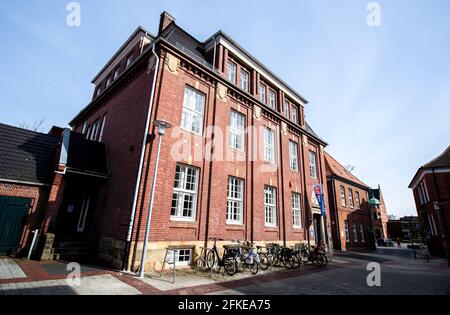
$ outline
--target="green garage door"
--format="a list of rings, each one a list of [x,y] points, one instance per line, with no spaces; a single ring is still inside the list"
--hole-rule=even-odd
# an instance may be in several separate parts
[[[32,199],[6,196],[0,196],[0,255],[9,255],[15,253],[19,244],[23,231],[24,225],[23,227],[24,220],[32,203]]]

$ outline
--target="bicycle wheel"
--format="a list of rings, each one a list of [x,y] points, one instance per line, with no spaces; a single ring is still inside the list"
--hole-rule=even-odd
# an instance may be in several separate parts
[[[301,261],[298,256],[294,254],[294,255],[291,256],[291,257],[293,264],[293,268],[297,269],[298,268],[301,266]]]
[[[231,276],[235,275],[237,270],[236,269],[237,261],[236,263],[236,258],[232,256],[228,256],[224,258],[224,269],[227,274]]]
[[[283,265],[288,269],[292,269],[294,267],[294,263],[292,257],[293,256],[283,255],[281,258]]]
[[[328,264],[328,260],[326,256],[322,254],[319,254],[317,258],[317,264],[322,267],[324,267]]]
[[[207,265],[209,269],[215,272],[219,272],[221,268],[218,257],[214,251],[210,250],[207,255]]]
[[[261,268],[261,270],[266,270],[268,269],[270,265],[270,261],[268,255],[264,253],[260,253],[259,256],[260,259],[259,264],[259,268]]]
[[[246,265],[253,275],[256,275],[258,273],[259,269],[259,264],[254,261],[253,263],[249,264],[246,263]]]

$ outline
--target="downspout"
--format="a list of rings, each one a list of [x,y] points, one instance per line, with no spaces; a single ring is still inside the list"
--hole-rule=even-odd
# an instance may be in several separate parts
[[[151,92],[146,121],[146,125],[144,131],[144,135],[141,149],[141,153],[137,177],[136,181],[135,190],[131,214],[126,243],[123,260],[122,270],[127,270],[128,268],[129,257],[131,246],[131,241],[133,232],[136,213],[138,199],[139,193],[139,187],[140,187],[144,161],[146,151],[146,147],[148,139],[151,115],[153,110],[153,103],[156,85],[157,76],[159,69],[160,59],[155,51],[155,47],[159,40],[159,39],[154,41],[152,48],[152,53],[155,57],[156,61],[153,79]]]
[[[215,38],[215,36],[213,36],[214,45],[213,58],[213,69],[216,70],[216,52],[217,42]]]
[[[280,212],[281,214],[282,212],[283,232],[283,246],[286,246],[286,225],[285,206],[284,185],[284,167],[283,158],[282,147],[283,149],[282,141],[283,139],[282,132],[279,132],[280,136],[279,138],[280,142],[279,146],[280,148],[280,155],[279,153],[281,172],[281,200],[282,208]],[[280,221],[280,225],[281,227],[281,223]]]
[[[435,184],[438,199],[439,213],[438,212],[440,222],[441,232],[445,232],[445,243],[447,259],[448,267],[450,267],[450,254],[449,241],[448,226],[444,209],[443,210],[443,205],[441,197],[441,193],[438,184],[436,177],[435,170],[435,168],[432,169],[433,176],[434,186]],[[443,226],[444,228],[441,227]]]
[[[305,156],[303,140],[303,134],[301,134],[300,141],[301,141],[302,151],[301,149],[302,157],[303,179],[304,187],[304,198],[301,198],[306,201],[308,197],[309,198],[307,190],[306,174],[305,161]],[[310,224],[306,230],[306,215],[308,215],[308,221],[310,220],[309,216],[312,215],[311,210],[312,209],[309,209],[310,213],[305,212],[305,216],[303,216],[305,219],[305,231],[307,235],[307,239],[309,246],[310,244]],[[305,209],[307,208],[305,203]],[[307,207],[310,208],[310,207],[311,206]]]
[[[342,242],[340,234],[340,228],[338,212],[337,206],[335,186],[335,181],[333,177],[331,177],[332,191],[332,195],[334,211],[336,228],[337,242],[338,240],[337,244],[339,245],[339,250],[342,250]]]

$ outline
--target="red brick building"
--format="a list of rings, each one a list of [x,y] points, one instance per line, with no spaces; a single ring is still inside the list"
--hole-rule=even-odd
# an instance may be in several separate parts
[[[329,204],[331,219],[332,233],[334,248],[341,250],[347,250],[370,249],[375,247],[372,222],[372,210],[369,204],[369,194],[370,188],[364,183],[356,177],[330,155],[325,152],[325,160],[327,180]]]
[[[450,146],[443,153],[431,161],[424,165],[418,170],[409,186],[413,191],[415,201],[419,219],[423,230],[423,236],[429,248],[430,253],[434,255],[443,256],[448,255],[450,243],[449,241],[450,219]]]
[[[188,263],[196,258],[200,246],[204,246],[212,236],[226,240],[247,239],[260,244],[274,242],[290,245],[301,242],[324,242],[332,249],[328,208],[324,218],[312,188],[319,183],[327,193],[324,148],[327,144],[314,133],[305,120],[304,111],[307,101],[221,30],[203,42],[196,39],[178,26],[172,16],[163,12],[157,36],[139,27],[92,80],[95,87],[92,100],[70,123],[72,131],[66,130],[62,136],[59,161],[50,190],[50,202],[46,210],[46,248],[56,254],[64,254],[64,250],[87,247],[95,249],[100,258],[117,267],[126,267],[135,270],[139,267],[148,215],[159,135],[154,120],[168,121],[174,127],[167,131],[162,141],[149,238],[148,266],[161,265],[167,245],[186,246],[179,256],[180,263]]]

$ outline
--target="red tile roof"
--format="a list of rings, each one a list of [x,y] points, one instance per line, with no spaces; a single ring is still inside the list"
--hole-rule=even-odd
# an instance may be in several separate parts
[[[326,152],[325,153],[326,170],[327,176],[331,176],[333,175],[338,176],[354,183],[369,188],[369,186],[367,185],[352,174],[343,166],[336,160],[330,155]]]

